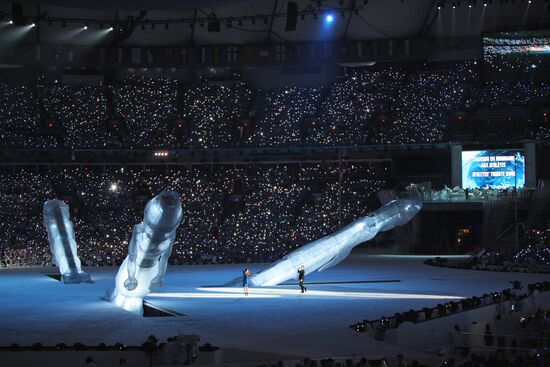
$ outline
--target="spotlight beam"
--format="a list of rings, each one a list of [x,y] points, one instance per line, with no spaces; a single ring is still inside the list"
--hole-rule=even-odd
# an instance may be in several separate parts
[[[439,8],[438,2],[434,1],[432,1],[430,6],[427,10],[423,18],[423,20],[417,33],[419,35],[423,35],[425,29],[427,34],[428,33],[434,21],[435,17],[438,13],[438,6]],[[431,13],[434,13],[434,16],[430,22],[428,26],[427,23]]]
[[[342,37],[343,40],[347,40],[347,36],[349,28],[354,11],[350,11],[346,23],[344,31]]]
[[[279,0],[276,0],[274,4],[273,10],[270,18],[270,22],[265,42],[268,43],[270,40],[273,28],[273,25],[276,13],[278,6]]]
[[[32,24],[23,26],[15,26],[11,20],[6,26],[0,26],[3,30],[2,35],[2,40],[9,42],[18,42],[36,27]]]
[[[442,300],[460,300],[466,298],[461,296],[453,295],[425,294],[403,293],[375,292],[353,292],[309,290],[305,296],[293,289],[271,288],[249,288],[249,296],[245,296],[241,288],[229,287],[198,287],[196,292],[151,293],[146,297],[161,298],[258,298],[278,298],[292,296],[296,298],[317,299],[322,298],[333,299],[337,298],[342,299],[419,299]]]

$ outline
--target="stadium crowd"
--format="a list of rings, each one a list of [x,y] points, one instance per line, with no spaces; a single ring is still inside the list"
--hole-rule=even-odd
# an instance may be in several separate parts
[[[376,70],[354,70],[345,77],[322,87],[308,88],[290,87],[271,90],[259,90],[241,80],[215,82],[201,78],[188,85],[176,80],[127,77],[109,85],[76,87],[43,80],[33,86],[10,86],[0,83],[0,134],[3,147],[26,148],[182,148],[205,149],[220,148],[429,143],[448,140],[468,130],[475,135],[477,127],[482,130],[492,123],[510,123],[515,138],[522,134],[514,128],[520,125],[532,139],[547,140],[550,136],[544,108],[549,105],[550,84],[541,82],[482,82],[479,62],[467,60],[448,67],[387,67]],[[346,169],[341,192],[336,168],[304,165],[300,168],[285,166],[185,170],[147,169],[132,170],[50,169],[46,172],[10,171],[1,173],[2,193],[2,258],[39,264],[49,260],[40,216],[41,206],[46,199],[58,197],[71,203],[78,241],[88,264],[117,264],[123,258],[132,225],[140,221],[143,205],[150,197],[164,189],[175,189],[182,194],[187,215],[178,232],[172,263],[207,261],[272,261],[293,248],[317,238],[358,217],[375,206],[370,198],[384,184],[386,172],[374,174],[363,165]],[[507,108],[524,109],[528,114],[516,114],[512,122],[505,115],[475,123],[484,110],[501,111]],[[430,192],[430,199],[437,200],[438,192]],[[534,251],[527,246],[521,256]],[[493,131],[507,132],[503,125]],[[466,198],[477,197],[473,190]]]
[[[425,264],[442,267],[449,267],[465,269],[497,271],[510,272],[529,272],[550,273],[550,229],[548,223],[543,223],[524,232],[519,245],[517,249],[513,249],[504,250],[491,247],[480,251],[466,260],[454,260],[443,257],[438,257],[426,260]]]
[[[119,265],[126,255],[133,225],[142,221],[144,204],[153,196],[164,190],[177,190],[181,195],[185,213],[183,222],[178,229],[171,260],[175,264],[185,263],[273,261],[297,247],[333,231],[341,224],[349,223],[379,206],[375,193],[385,185],[386,168],[366,165],[349,165],[343,173],[340,187],[338,167],[316,165],[302,166],[277,166],[233,168],[201,168],[190,171],[178,168],[168,170],[160,168],[138,169],[117,168],[103,172],[87,168],[66,168],[44,172],[28,170],[2,172],[0,194],[0,232],[4,234],[0,240],[0,257],[12,264],[50,264],[50,253],[41,215],[43,203],[49,199],[58,198],[69,203],[81,259],[88,265]],[[342,204],[339,211],[339,196]]]
[[[269,147],[425,143],[447,141],[466,136],[478,138],[479,133],[506,134],[515,138],[519,136],[548,141],[550,131],[547,126],[550,84],[545,82],[483,82],[479,64],[474,60],[447,67],[418,69],[387,67],[380,70],[358,70],[350,72],[347,76],[322,87],[308,88],[289,87],[271,90],[260,90],[241,80],[218,82],[202,78],[188,85],[173,80],[127,77],[109,85],[75,87],[42,80],[35,86],[10,86],[0,83],[0,133],[4,146],[36,148],[94,148],[115,147],[138,148],[189,148],[202,149],[228,147]]]
[[[497,269],[501,271],[527,271],[550,272],[550,250],[548,245],[550,242],[550,230],[547,226],[543,225],[526,232],[523,245],[518,250],[506,252],[494,250],[489,250],[478,256],[472,258],[470,264],[473,268],[480,269]]]

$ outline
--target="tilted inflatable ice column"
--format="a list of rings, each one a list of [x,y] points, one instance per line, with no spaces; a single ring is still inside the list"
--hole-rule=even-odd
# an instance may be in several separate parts
[[[251,278],[250,283],[255,286],[273,286],[298,276],[297,270],[300,265],[304,265],[306,273],[325,270],[337,264],[346,258],[354,247],[375,237],[378,232],[386,231],[408,222],[420,211],[422,204],[419,199],[398,199],[390,202],[364,217],[357,220],[342,228],[334,233],[312,242],[292,252]]]
[[[92,283],[90,276],[81,270],[81,262],[77,255],[77,245],[75,239],[75,234],[72,221],[70,219],[69,210],[69,206],[61,200],[49,200],[44,203],[43,212],[43,221],[47,231],[53,259],[56,265],[59,267],[63,282],[67,284],[72,283]]]
[[[170,256],[177,229],[183,218],[183,212],[179,193],[172,191],[164,191],[149,201],[144,209],[144,218],[142,222],[134,226],[131,240],[129,246],[128,255],[122,264],[117,274],[115,288],[109,296],[109,300],[118,306],[130,311],[141,314],[143,313],[143,298],[151,291],[161,287],[167,267],[167,263]]]

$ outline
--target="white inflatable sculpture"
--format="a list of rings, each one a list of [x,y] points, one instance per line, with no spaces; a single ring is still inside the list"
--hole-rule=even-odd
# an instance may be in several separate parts
[[[67,284],[74,283],[92,283],[90,276],[81,270],[81,262],[77,254],[77,245],[75,239],[75,234],[72,221],[70,220],[69,207],[66,203],[60,200],[49,200],[44,203],[43,210],[43,222],[46,227],[52,255],[54,262],[59,268],[63,282]]]
[[[144,209],[144,218],[142,222],[134,226],[131,240],[129,246],[128,255],[122,264],[117,274],[115,289],[109,294],[109,300],[116,305],[125,309],[139,314],[143,314],[143,298],[151,291],[161,287],[176,234],[176,230],[183,218],[183,212],[179,193],[171,191],[164,191],[149,201]]]
[[[420,199],[396,199],[381,207],[374,212],[353,222],[337,231],[320,239],[314,241],[292,252],[251,278],[250,282],[254,286],[273,286],[294,278],[298,277],[297,268],[303,264],[306,272],[321,271],[331,267],[345,259],[354,247],[375,237],[378,232],[387,231],[399,225],[403,225],[413,218],[421,209],[422,203]]]

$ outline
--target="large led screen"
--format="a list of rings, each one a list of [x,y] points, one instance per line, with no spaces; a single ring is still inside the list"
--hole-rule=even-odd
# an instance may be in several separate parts
[[[501,189],[514,187],[521,188],[525,185],[525,160],[523,150],[516,149],[506,150],[488,150],[462,151],[462,186],[469,189],[478,188],[497,188]]]

